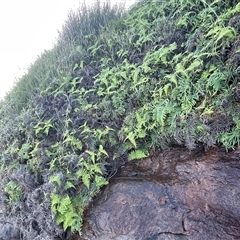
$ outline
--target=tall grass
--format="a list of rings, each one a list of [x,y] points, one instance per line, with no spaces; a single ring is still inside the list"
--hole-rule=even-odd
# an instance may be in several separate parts
[[[97,35],[113,21],[119,20],[124,13],[124,5],[112,5],[109,1],[102,4],[99,0],[89,7],[84,2],[76,11],[72,10],[69,14],[62,28],[59,32],[57,42],[51,50],[43,52],[32,65],[31,64],[26,74],[17,81],[5,98],[6,101],[18,112],[28,105],[29,101],[37,95],[48,86],[51,81],[56,81],[63,75],[71,75],[74,63],[82,60],[87,61],[86,51],[88,47],[92,45],[95,40]],[[76,51],[77,46],[82,51]]]

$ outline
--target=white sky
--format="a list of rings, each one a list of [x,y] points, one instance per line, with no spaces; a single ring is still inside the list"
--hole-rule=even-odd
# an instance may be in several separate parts
[[[7,91],[9,91],[13,85],[15,80],[21,77],[27,70],[31,63],[33,63],[37,57],[39,55],[46,49],[51,49],[58,35],[56,30],[60,30],[70,10],[78,7],[83,0],[0,0],[0,99],[3,98]],[[127,5],[134,3],[134,0],[126,0]],[[85,2],[90,4],[94,2],[94,0],[85,0]],[[112,3],[121,2],[121,0],[111,0]]]

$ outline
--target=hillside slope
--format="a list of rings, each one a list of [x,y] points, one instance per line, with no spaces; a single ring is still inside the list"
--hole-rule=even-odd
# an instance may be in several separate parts
[[[163,150],[177,146],[184,146],[191,150],[198,148],[206,149],[218,145],[224,145],[228,151],[240,145],[240,26],[240,3],[236,1],[225,1],[217,0],[210,3],[204,0],[164,1],[145,0],[137,4],[126,13],[119,7],[112,8],[107,4],[102,7],[97,3],[95,7],[88,9],[83,5],[81,10],[70,13],[68,21],[64,25],[57,44],[51,51],[47,51],[33,64],[0,105],[0,147],[2,206],[6,210],[1,213],[2,222],[12,222],[25,239],[44,239],[50,236],[57,236],[64,239],[64,230],[81,231],[83,211],[91,200],[115,173],[117,169],[127,161],[147,157],[156,150]],[[63,228],[56,226],[60,224]]]

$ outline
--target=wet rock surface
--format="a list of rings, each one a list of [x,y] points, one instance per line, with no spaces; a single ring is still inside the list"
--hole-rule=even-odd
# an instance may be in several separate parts
[[[156,154],[155,156],[139,161],[133,161],[122,167],[110,181],[110,183],[94,201],[86,212],[82,237],[72,239],[91,240],[97,239],[100,240],[168,240],[178,240],[182,239],[195,240],[223,239],[230,240],[240,239],[240,149],[227,153],[222,149],[211,149],[206,152],[202,151],[189,153],[186,149],[176,148],[168,152]]]

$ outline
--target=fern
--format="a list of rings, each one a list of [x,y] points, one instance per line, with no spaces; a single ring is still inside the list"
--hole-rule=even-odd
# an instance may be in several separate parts
[[[26,159],[29,170],[45,181],[50,178],[50,182],[54,187],[51,197],[51,208],[57,220],[65,229],[69,228],[73,231],[80,231],[84,209],[88,202],[108,181],[103,177],[108,175],[111,170],[103,168],[112,160],[118,165],[123,156],[128,156],[128,160],[146,158],[153,149],[164,149],[177,143],[191,150],[200,143],[207,147],[214,146],[217,140],[228,149],[235,148],[240,145],[239,108],[238,82],[239,78],[238,56],[239,52],[239,23],[240,4],[236,1],[178,0],[160,1],[140,1],[140,2],[129,13],[119,14],[116,21],[112,10],[100,9],[88,15],[86,11],[81,11],[81,19],[73,17],[73,23],[69,22],[65,28],[66,36],[62,35],[53,50],[45,53],[16,85],[10,95],[0,105],[0,150],[6,172],[1,171],[5,181],[9,171],[15,176],[14,172],[19,165],[19,159]],[[18,199],[21,192],[18,185],[11,183],[5,189],[10,197],[9,201]],[[223,115],[230,119],[226,125],[215,130],[216,116]],[[223,106],[225,99],[227,104]],[[24,192],[22,196],[28,195]]]
[[[74,147],[72,148],[74,149],[82,150],[82,142],[80,140],[73,136],[69,135],[68,134],[63,142],[64,143],[68,146]]]
[[[72,182],[68,181],[66,181],[66,183],[64,187],[65,190],[67,190],[71,188],[77,189],[76,188]]]
[[[97,188],[99,189],[103,187],[103,186],[108,184],[108,182],[105,178],[101,176],[95,175],[95,183]]]
[[[50,182],[54,183],[55,181],[57,183],[60,188],[61,184],[61,180],[59,176],[57,175],[55,176],[50,176]]]
[[[56,217],[56,222],[59,224],[63,224],[64,231],[65,230],[69,227],[70,227],[72,231],[80,231],[82,224],[82,220],[80,215],[81,214],[76,212],[73,204],[70,197],[68,195],[62,196],[61,196],[55,193],[51,194],[51,208]]]
[[[139,159],[145,158],[149,156],[149,153],[145,151],[138,149],[133,151],[128,155],[128,159],[129,161]]]
[[[228,87],[227,82],[227,76],[224,71],[224,69],[220,68],[221,69],[217,69],[211,73],[212,74],[208,77],[206,85],[206,91],[212,96],[216,95],[219,91],[227,90]]]
[[[159,123],[162,128],[164,127],[167,116],[169,114],[174,110],[173,108],[173,104],[167,99],[160,101],[160,103],[159,103],[154,107],[153,112],[153,119],[158,123]]]
[[[127,136],[124,141],[129,140],[131,144],[132,144],[134,148],[137,148],[136,137],[134,133],[135,132],[129,132]]]
[[[216,23],[218,24],[225,25],[226,23],[227,22],[228,22],[231,17],[239,13],[240,13],[240,3],[238,3],[235,7],[227,9],[227,11],[222,14],[222,15],[218,17]]]
[[[84,185],[85,185],[89,190],[90,186],[91,172],[88,171],[84,169],[82,169],[78,171],[77,174],[78,177],[81,177],[82,180]]]
[[[206,37],[207,37],[211,36],[210,37],[214,38],[215,44],[219,43],[217,42],[219,41],[223,38],[234,39],[236,37],[236,33],[234,28],[230,27],[224,27],[216,26],[210,30],[206,35]]]
[[[233,119],[235,123],[235,125],[232,129],[231,132],[227,132],[219,134],[218,139],[219,142],[223,143],[223,144],[226,148],[227,149],[235,149],[236,146],[240,146],[240,120],[239,116],[236,115],[239,113],[234,113]]]
[[[226,148],[227,149],[235,149],[236,146],[240,146],[240,129],[236,127],[234,128],[233,128],[231,132],[227,133],[223,133],[218,136],[218,141],[222,143],[223,143],[223,144]]]
[[[42,132],[46,134],[44,135],[48,135],[50,129],[55,127],[54,126],[51,122],[53,120],[51,119],[48,120],[43,122],[36,123],[38,124],[34,126],[36,136],[37,134],[38,136],[38,133]]]

